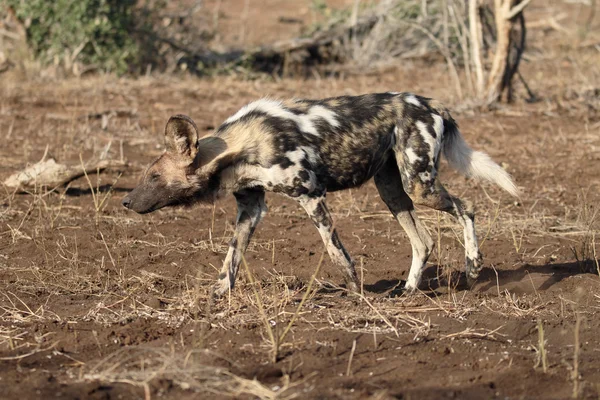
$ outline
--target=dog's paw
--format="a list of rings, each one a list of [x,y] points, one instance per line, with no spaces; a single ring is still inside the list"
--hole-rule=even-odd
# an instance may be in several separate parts
[[[360,293],[359,287],[357,282],[353,281],[349,281],[345,283],[347,284],[346,285],[348,292],[353,294]]]
[[[213,286],[213,297],[218,298],[220,298],[227,294],[232,288],[227,278],[223,279],[219,279]]]
[[[411,296],[417,293],[418,292],[418,288],[409,286],[406,281],[401,281],[397,286],[393,288],[391,292],[389,293],[389,297],[395,298],[393,297],[407,296]]]
[[[475,284],[483,267],[483,258],[482,254],[478,251],[478,256],[474,259],[466,257],[466,272],[467,284],[469,288],[472,288]]]

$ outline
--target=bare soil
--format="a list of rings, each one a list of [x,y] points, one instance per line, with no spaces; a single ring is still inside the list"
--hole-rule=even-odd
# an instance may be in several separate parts
[[[3,77],[0,94],[0,180],[42,158],[46,151],[63,163],[79,163],[103,152],[112,158],[126,158],[129,168],[79,179],[67,187],[19,193],[3,188],[0,198],[0,380],[4,399],[64,398],[77,399],[240,397],[280,398],[475,399],[485,398],[596,399],[600,394],[600,282],[596,251],[600,173],[600,58],[596,49],[560,42],[565,33],[553,28],[540,28],[532,32],[534,39],[523,73],[542,101],[531,104],[522,102],[485,111],[466,106],[453,96],[444,66],[413,61],[385,71],[310,80],[261,78],[249,81],[234,77],[198,79],[168,76],[122,79],[107,76],[44,82]],[[389,90],[408,90],[439,99],[455,107],[455,115],[469,144],[489,154],[513,175],[523,194],[517,201],[493,187],[467,180],[444,168],[442,179],[450,191],[474,202],[486,268],[474,288],[467,289],[462,272],[464,259],[459,226],[450,218],[425,209],[418,210],[436,242],[419,295],[398,297],[397,284],[407,276],[412,253],[409,242],[378,196],[373,184],[327,196],[342,240],[361,268],[364,296],[347,296],[339,270],[323,255],[321,239],[298,205],[274,194],[266,197],[270,212],[261,223],[245,258],[256,285],[243,267],[236,287],[226,299],[210,300],[210,287],[223,260],[236,215],[235,202],[228,198],[213,206],[162,210],[143,217],[124,210],[119,200],[136,185],[145,166],[162,151],[162,134],[167,117],[180,112],[192,116],[205,134],[244,104],[262,96],[311,98]],[[267,325],[279,336],[296,314],[296,318],[281,344],[274,363]],[[304,304],[300,302],[317,266],[321,265],[311,292]],[[545,18],[544,10],[537,10],[538,20]]]

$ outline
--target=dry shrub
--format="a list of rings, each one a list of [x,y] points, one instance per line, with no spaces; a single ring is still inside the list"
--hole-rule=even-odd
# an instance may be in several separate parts
[[[374,6],[367,5],[360,12],[365,20],[372,16],[377,19],[371,29],[364,30],[356,24],[355,12],[335,16],[331,24],[349,24],[352,28],[348,36],[344,39],[341,47],[342,59],[346,60],[354,67],[362,68],[391,63],[399,58],[409,58],[423,56],[436,48],[429,41],[425,33],[415,28],[414,24],[439,20],[438,11],[428,18],[421,15],[420,1],[413,0],[409,1],[385,0]]]
[[[375,6],[366,7],[361,20],[357,16],[361,0],[356,0],[351,14],[347,12],[346,21],[337,12],[331,25],[347,24],[350,28],[337,58],[346,61],[361,69],[379,64],[385,64],[400,59],[429,56],[435,53],[441,54],[446,61],[449,73],[458,96],[461,100],[468,97],[477,103],[488,105],[500,99],[503,93],[507,91],[507,101],[513,98],[512,79],[517,72],[525,44],[525,22],[522,12],[530,0],[520,2],[515,0],[477,1],[440,0],[427,2],[413,0],[409,1],[383,0]],[[463,66],[462,80],[457,66]]]
[[[0,1],[0,37],[0,74],[10,71],[17,71],[16,78],[20,78],[38,75],[40,71],[40,64],[36,62],[33,52],[28,45],[25,26],[20,22],[14,13],[10,11],[2,13],[3,8],[3,3]]]

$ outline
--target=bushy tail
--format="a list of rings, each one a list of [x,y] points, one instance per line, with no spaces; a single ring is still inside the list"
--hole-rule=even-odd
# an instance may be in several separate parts
[[[486,154],[482,152],[472,150],[464,140],[455,122],[451,119],[445,119],[444,124],[443,152],[450,165],[460,173],[468,177],[472,177],[487,180],[497,185],[515,197],[519,197],[519,192],[510,175],[501,167],[497,164]]]

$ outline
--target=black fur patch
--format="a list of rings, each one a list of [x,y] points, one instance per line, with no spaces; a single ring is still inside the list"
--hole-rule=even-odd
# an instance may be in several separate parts
[[[298,172],[298,176],[303,182],[308,181],[310,177],[309,173],[305,170],[302,170]]]
[[[282,156],[278,156],[280,157],[275,158],[273,162],[273,164],[279,165],[282,169],[286,169],[294,165],[295,165],[288,157]]]
[[[241,211],[237,221],[238,226],[239,225],[243,225],[249,223],[249,222],[251,218],[248,212],[244,210],[242,211]]]
[[[331,225],[331,220],[327,211],[326,207],[323,202],[319,202],[319,203],[314,210],[312,216],[313,220],[317,226],[321,226],[330,227]]]

